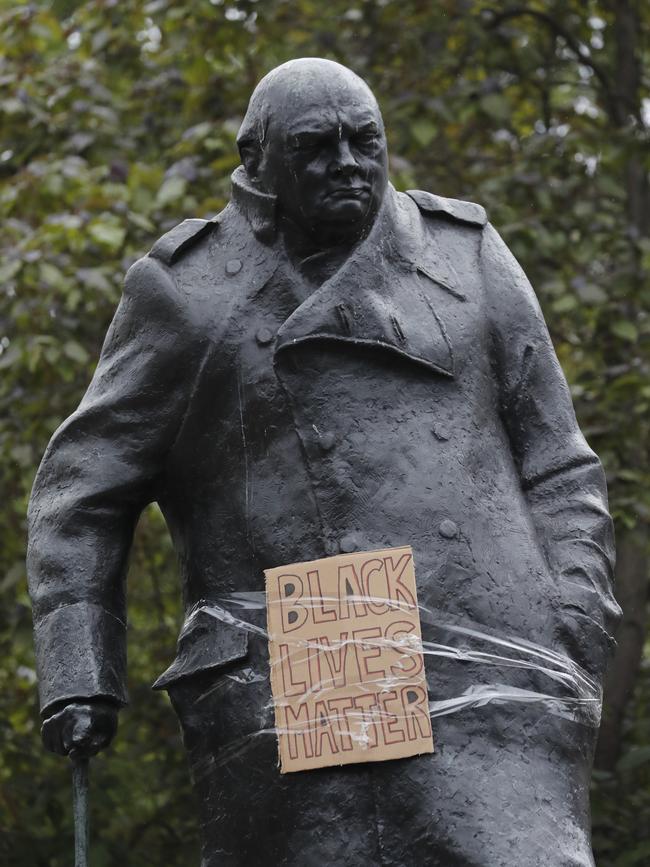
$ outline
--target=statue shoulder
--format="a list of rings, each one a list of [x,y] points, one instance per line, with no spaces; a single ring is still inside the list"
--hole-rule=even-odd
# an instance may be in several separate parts
[[[438,216],[482,228],[487,224],[488,218],[485,209],[479,204],[455,199],[442,197],[428,192],[417,190],[408,190],[406,194],[415,202],[420,210],[427,215]]]
[[[210,236],[218,227],[217,217],[210,220],[198,219],[187,219],[175,226],[155,242],[150,251],[139,259],[131,266],[126,274],[123,292],[128,297],[137,298],[139,304],[160,304],[163,299],[171,300],[180,298],[178,287],[179,270],[176,266],[190,250],[196,249],[200,241]]]
[[[218,229],[218,218],[208,220],[193,218],[184,220],[161,237],[153,246],[149,255],[168,266],[175,264],[181,257],[196,245],[199,241]]]

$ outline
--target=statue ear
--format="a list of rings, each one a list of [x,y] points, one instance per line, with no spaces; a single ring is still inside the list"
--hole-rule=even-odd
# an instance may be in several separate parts
[[[259,172],[262,155],[261,147],[257,141],[249,140],[238,142],[238,146],[241,160],[243,165],[250,180],[255,181],[259,180]]]

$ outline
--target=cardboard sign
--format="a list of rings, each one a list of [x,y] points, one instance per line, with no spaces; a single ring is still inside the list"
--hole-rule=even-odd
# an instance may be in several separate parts
[[[434,752],[423,658],[412,551],[409,546],[340,556],[265,570],[272,691],[282,773],[360,762],[381,761]]]

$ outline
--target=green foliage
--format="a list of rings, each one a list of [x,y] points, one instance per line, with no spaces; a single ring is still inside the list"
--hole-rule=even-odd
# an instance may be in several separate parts
[[[650,842],[648,830],[648,818],[650,814],[650,750],[648,734],[648,720],[650,716],[650,646],[646,646],[645,657],[637,684],[634,702],[625,722],[625,736],[624,749],[615,769],[611,772],[598,771],[594,773],[592,800],[594,807],[594,847],[600,857],[597,861],[599,867],[624,867],[650,864]]]
[[[619,529],[647,521],[650,510],[648,461],[650,240],[630,211],[629,166],[647,166],[648,133],[642,122],[620,115],[615,79],[614,2],[529,0],[529,14],[506,16],[515,4],[460,0],[331,0],[326,5],[309,0],[97,0],[30,3],[0,1],[0,141],[0,277],[0,484],[4,495],[0,512],[0,717],[4,737],[0,762],[0,861],[22,867],[69,865],[72,844],[68,767],[40,749],[29,606],[24,570],[25,510],[35,468],[53,430],[75,408],[91,374],[127,268],[165,230],[185,217],[212,215],[227,202],[230,173],[238,164],[234,139],[252,87],[269,68],[293,56],[320,55],[349,64],[368,80],[379,97],[390,134],[392,180],[400,188],[416,187],[483,203],[535,284],[589,440],[604,459]],[[130,709],[123,714],[116,746],[92,764],[93,865],[188,865],[197,863],[195,814],[174,717],[165,699],[147,687],[171,659],[181,614],[173,554],[158,510],[149,509],[138,530],[130,576]],[[616,772],[595,780],[595,838],[602,867],[650,863],[650,845],[642,830],[650,818],[650,763],[644,726],[650,695],[650,674],[645,664],[626,731],[625,752]],[[641,10],[647,35],[650,7]]]

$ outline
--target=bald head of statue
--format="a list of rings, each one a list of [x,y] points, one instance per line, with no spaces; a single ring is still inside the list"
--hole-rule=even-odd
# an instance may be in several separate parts
[[[278,216],[287,230],[305,233],[319,247],[355,241],[367,234],[380,208],[388,180],[386,140],[382,117],[374,95],[366,83],[349,69],[332,61],[315,58],[304,58],[287,62],[268,73],[255,88],[237,139],[243,164],[250,181],[261,190],[276,196]]]

